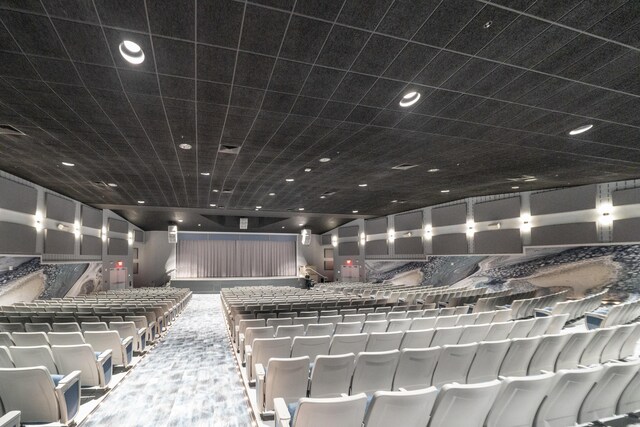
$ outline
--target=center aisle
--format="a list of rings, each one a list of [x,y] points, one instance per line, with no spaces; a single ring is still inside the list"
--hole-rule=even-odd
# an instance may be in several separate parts
[[[127,426],[153,427],[167,426],[230,426],[247,427],[253,424],[243,387],[225,328],[219,295],[194,295],[186,308],[170,328],[169,333],[133,370],[88,419],[82,427]]]

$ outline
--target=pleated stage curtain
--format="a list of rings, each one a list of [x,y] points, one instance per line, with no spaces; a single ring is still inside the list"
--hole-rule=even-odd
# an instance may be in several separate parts
[[[296,276],[296,241],[252,241],[230,240],[179,240],[177,248],[177,277],[182,278],[250,277],[265,277]]]

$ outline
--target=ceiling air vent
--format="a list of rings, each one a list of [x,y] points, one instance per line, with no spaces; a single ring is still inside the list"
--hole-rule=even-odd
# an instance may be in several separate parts
[[[13,126],[12,125],[4,124],[0,124],[0,135],[25,135],[25,133],[24,133]]]
[[[230,145],[220,145],[219,150],[220,153],[231,154],[238,154],[240,151],[240,146]]]
[[[393,167],[392,168],[392,169],[399,170],[407,170],[418,166],[419,165],[404,163]]]

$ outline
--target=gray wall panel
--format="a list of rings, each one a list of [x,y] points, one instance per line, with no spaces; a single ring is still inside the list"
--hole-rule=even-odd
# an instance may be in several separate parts
[[[80,245],[80,255],[95,255],[99,256],[102,255],[102,241],[99,237],[87,235],[83,235]]]
[[[383,234],[387,233],[388,229],[388,221],[387,217],[374,218],[376,219],[365,220],[365,231],[366,235],[379,234]]]
[[[0,222],[0,254],[27,254],[31,255],[36,253],[36,246],[37,232],[35,228],[30,226],[6,222]]]
[[[520,197],[512,197],[509,198],[474,204],[473,208],[474,212],[474,221],[479,222],[494,221],[504,219],[516,218],[520,217]]]
[[[341,256],[355,256],[359,255],[359,246],[358,242],[340,242],[338,246],[338,255]]]
[[[474,253],[483,254],[509,254],[522,253],[522,241],[519,229],[506,229],[504,230],[495,230],[479,232],[475,233],[474,238]]]
[[[367,241],[365,245],[365,253],[367,256],[372,255],[388,255],[388,244],[386,239],[381,239],[379,240]]]
[[[462,224],[466,224],[467,206],[466,202],[459,204],[432,209],[432,226],[435,227]]]
[[[85,205],[81,205],[81,209],[82,225],[86,227],[97,229],[101,229],[103,225],[103,214],[101,210],[95,209]]]
[[[37,207],[37,190],[29,186],[12,181],[4,178],[0,178],[0,208],[3,209],[35,215]]]
[[[424,248],[423,243],[421,237],[410,237],[406,238],[396,238],[394,242],[395,254],[424,254]]]
[[[468,254],[468,247],[467,238],[465,233],[457,233],[455,234],[446,234],[433,236],[432,241],[433,254],[436,255],[459,254]]]
[[[416,211],[403,214],[396,215],[394,218],[394,227],[395,231],[402,231],[409,230],[422,229],[423,223],[423,211]]]
[[[338,236],[341,237],[358,237],[359,230],[359,226],[349,226],[345,227],[342,227],[338,228]]]
[[[73,233],[52,229],[47,229],[45,232],[44,253],[49,254],[62,254],[73,255],[75,247],[75,237]]]
[[[531,215],[538,215],[594,209],[596,202],[596,193],[597,187],[594,185],[570,188],[544,192],[530,195],[530,201]]]
[[[613,225],[613,242],[640,242],[640,218],[630,218],[628,219],[614,220]]]
[[[578,244],[597,243],[598,241],[597,231],[595,222],[587,222],[583,223],[577,223],[553,225],[531,228],[531,244],[535,246],[550,245]]]
[[[124,233],[128,233],[128,223],[125,221],[120,220],[112,218],[108,218],[108,228],[110,232]]]
[[[332,235],[330,234],[323,234],[325,235],[321,235],[321,245],[331,245],[332,241],[331,243]]]
[[[134,230],[134,241],[140,243],[144,243],[144,232],[139,230]]]
[[[128,244],[127,240],[123,239],[113,238],[108,238],[108,249],[107,251],[108,255],[128,255]]]
[[[52,219],[70,223],[74,223],[75,219],[75,203],[72,201],[47,192],[45,196],[46,208],[46,217]]]
[[[620,190],[612,192],[612,197],[613,205],[617,206],[621,205],[636,204],[640,204],[640,188],[631,188],[633,189]]]

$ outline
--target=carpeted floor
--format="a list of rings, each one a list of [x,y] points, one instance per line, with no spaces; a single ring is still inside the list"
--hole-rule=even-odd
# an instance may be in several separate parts
[[[232,426],[247,427],[252,425],[252,420],[242,384],[225,329],[225,325],[222,315],[219,295],[194,295],[184,312],[176,321],[162,342],[155,347],[105,400],[82,426],[86,427],[137,426],[143,427],[182,426]]]

